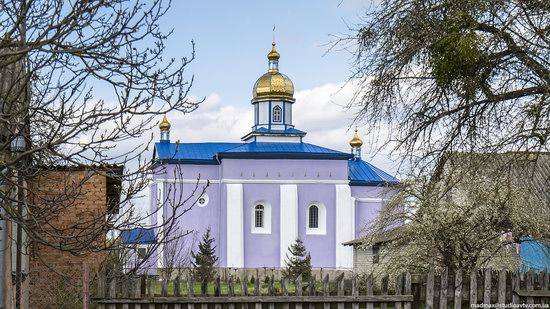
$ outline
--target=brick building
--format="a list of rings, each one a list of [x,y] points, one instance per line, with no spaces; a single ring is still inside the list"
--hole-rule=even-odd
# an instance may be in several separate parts
[[[29,241],[29,273],[26,282],[29,287],[30,308],[51,308],[61,306],[73,308],[82,304],[82,277],[84,264],[88,265],[91,277],[100,269],[105,261],[106,254],[103,250],[108,228],[106,217],[118,212],[120,197],[120,181],[115,177],[123,171],[120,167],[106,167],[99,169],[75,168],[59,168],[45,173],[35,179],[31,185],[31,211],[44,211],[44,222],[37,222],[36,227],[53,242],[63,244],[66,237],[68,247],[79,247],[79,244],[89,243],[89,246],[66,251]]]

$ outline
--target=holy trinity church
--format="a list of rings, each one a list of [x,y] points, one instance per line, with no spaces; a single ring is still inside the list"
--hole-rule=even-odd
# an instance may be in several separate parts
[[[254,121],[251,131],[245,134],[239,142],[229,143],[225,142],[177,143],[170,140],[170,130],[174,129],[165,117],[160,125],[161,139],[155,144],[154,157],[156,164],[151,191],[151,210],[171,204],[159,202],[177,198],[186,199],[195,192],[189,202],[196,201],[192,209],[177,219],[180,229],[196,231],[200,236],[209,226],[216,242],[220,267],[243,268],[284,267],[288,247],[298,238],[303,241],[312,258],[313,267],[348,269],[353,266],[353,248],[341,244],[359,237],[367,222],[373,219],[391,192],[391,186],[398,183],[397,179],[361,159],[362,142],[356,133],[350,144],[352,152],[346,153],[307,143],[306,132],[297,129],[293,121],[293,104],[301,104],[294,99],[294,86],[290,78],[279,71],[279,56],[274,43],[268,55],[268,70],[257,81],[253,87],[252,107],[254,111]],[[162,209],[152,220],[151,224],[161,224],[170,213],[169,209]],[[159,248],[157,266],[162,267],[163,246]],[[201,188],[208,182],[205,194],[198,196]],[[198,178],[200,188],[195,191]]]

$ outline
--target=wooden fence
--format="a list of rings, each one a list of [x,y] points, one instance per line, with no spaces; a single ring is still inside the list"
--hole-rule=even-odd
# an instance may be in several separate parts
[[[111,309],[153,309],[157,308],[170,309],[220,309],[224,308],[237,309],[353,309],[393,308],[398,309],[431,308],[468,308],[472,304],[540,304],[543,309],[550,303],[549,280],[548,272],[535,273],[531,271],[525,273],[501,271],[494,271],[489,269],[465,274],[460,270],[451,275],[447,270],[437,274],[433,272],[416,275],[405,274],[392,278],[386,276],[376,279],[371,276],[353,276],[349,279],[344,279],[343,273],[331,280],[327,274],[320,282],[313,277],[309,282],[302,282],[301,277],[292,282],[285,278],[276,282],[272,276],[260,281],[258,277],[252,282],[245,276],[237,279],[231,275],[225,282],[218,277],[212,282],[193,283],[192,278],[159,281],[152,278],[115,278],[107,279],[101,273],[98,278],[97,295],[93,299],[100,309],[106,308]]]

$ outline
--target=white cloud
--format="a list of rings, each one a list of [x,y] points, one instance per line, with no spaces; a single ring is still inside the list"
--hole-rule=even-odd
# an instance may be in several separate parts
[[[293,122],[296,128],[307,132],[305,142],[346,152],[350,151],[349,144],[354,132],[352,125],[357,108],[347,108],[354,91],[353,85],[335,84],[330,83],[311,89],[299,91],[295,94],[296,102],[293,107]],[[171,139],[183,142],[210,142],[215,141],[240,142],[240,138],[249,132],[253,123],[253,110],[251,105],[244,107],[234,106],[224,102],[220,95],[214,93],[209,95],[197,110],[188,114],[175,113],[167,115],[172,124]],[[388,153],[389,149],[379,152],[373,157],[372,155],[379,146],[373,142],[378,140],[368,128],[360,127],[359,132],[361,137],[365,142],[363,149],[363,158],[390,173],[394,173],[396,165],[389,157]]]

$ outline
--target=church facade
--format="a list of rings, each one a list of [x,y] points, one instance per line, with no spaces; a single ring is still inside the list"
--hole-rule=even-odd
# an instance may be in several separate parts
[[[279,56],[274,43],[268,55],[268,72],[261,76],[254,85],[252,104],[254,111],[254,121],[251,132],[242,137],[242,141],[234,143],[207,142],[199,143],[174,142],[169,139],[171,126],[166,118],[160,123],[161,140],[155,144],[154,155],[155,165],[151,193],[151,213],[159,209],[152,218],[151,225],[160,225],[170,216],[177,216],[178,229],[194,231],[200,237],[208,227],[215,239],[220,267],[241,268],[284,267],[289,246],[298,238],[303,241],[312,258],[312,265],[316,268],[351,269],[353,265],[353,249],[342,243],[358,238],[368,222],[374,218],[383,204],[391,195],[399,180],[361,159],[361,141],[356,131],[349,154],[305,142],[306,133],[294,127],[293,118],[294,92],[293,81],[279,71]],[[185,204],[175,215],[169,206],[177,204],[186,199],[188,204],[195,204],[182,215]],[[157,266],[162,268],[163,245],[159,247]],[[161,239],[163,230],[159,229],[157,237]]]

